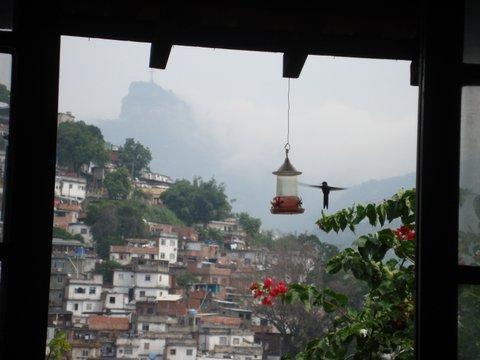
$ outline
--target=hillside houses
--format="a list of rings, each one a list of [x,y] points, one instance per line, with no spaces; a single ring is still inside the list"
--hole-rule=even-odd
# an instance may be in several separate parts
[[[108,162],[102,165],[90,164],[81,168],[78,174],[73,174],[66,169],[58,168],[55,185],[54,218],[53,223],[57,233],[65,237],[52,239],[52,255],[48,320],[50,339],[56,331],[64,331],[72,348],[67,357],[72,360],[97,359],[161,360],[200,359],[264,359],[265,345],[257,340],[252,310],[246,307],[244,299],[255,272],[265,269],[266,249],[249,249],[247,235],[235,218],[210,222],[205,227],[218,230],[225,240],[220,243],[200,237],[196,228],[143,220],[145,230],[142,237],[120,236],[104,250],[106,254],[99,256],[100,248],[95,238],[96,228],[88,221],[87,204],[99,203],[108,196],[103,183],[106,175],[117,168],[119,147],[107,143]],[[160,206],[160,196],[173,182],[170,177],[152,172],[141,171],[139,178],[131,179],[134,189],[144,194],[145,206]],[[71,113],[59,114],[58,123],[73,123],[76,119]],[[281,353],[270,346],[269,354]]]

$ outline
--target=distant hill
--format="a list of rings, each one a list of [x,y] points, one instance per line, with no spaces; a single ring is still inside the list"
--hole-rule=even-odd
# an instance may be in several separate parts
[[[226,183],[228,196],[236,201],[232,204],[235,211],[247,211],[253,216],[261,218],[265,229],[277,229],[282,232],[316,232],[325,240],[342,246],[351,243],[352,234],[326,235],[317,230],[315,223],[321,212],[321,192],[315,189],[305,188],[301,189],[306,214],[287,217],[269,214],[270,203],[275,191],[275,179],[270,170],[251,169],[258,172],[258,176],[247,175],[231,166],[227,169],[222,167],[225,161],[215,150],[215,139],[209,137],[199,130],[190,106],[171,91],[166,90],[156,83],[139,81],[131,83],[127,96],[123,99],[121,112],[118,119],[96,122],[107,140],[115,144],[122,145],[126,137],[133,137],[151,149],[153,157],[151,166],[153,170],[178,178],[192,179],[196,174],[208,179],[214,175],[217,181]],[[331,212],[355,203],[378,201],[389,197],[402,187],[409,188],[414,186],[414,173],[402,176],[379,180],[371,180],[352,187],[346,191],[331,194]]]
[[[196,129],[196,124],[193,120],[190,107],[173,93],[152,82],[137,81],[131,83],[128,94],[122,101],[121,112],[118,119],[107,121],[100,121],[96,123],[101,129],[106,139],[114,144],[122,145],[126,137],[132,137],[140,141],[151,149],[153,155],[152,168],[155,170],[177,178],[190,178],[194,175],[211,176],[211,172],[205,171],[210,164],[211,152],[208,148],[208,144],[200,138]]]

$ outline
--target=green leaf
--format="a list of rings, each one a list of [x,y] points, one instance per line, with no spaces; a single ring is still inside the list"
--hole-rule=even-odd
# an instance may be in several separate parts
[[[377,215],[375,205],[371,204],[368,204],[366,208],[366,214],[369,221],[370,225],[375,226],[377,221]]]

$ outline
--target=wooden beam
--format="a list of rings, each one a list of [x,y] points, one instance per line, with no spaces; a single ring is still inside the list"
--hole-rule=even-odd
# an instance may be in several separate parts
[[[150,60],[149,67],[159,69],[165,69],[168,62],[168,59],[171,51],[172,45],[167,43],[159,42],[152,42],[150,52]]]
[[[304,65],[307,58],[308,54],[307,52],[300,52],[294,51],[296,52],[285,52],[283,55],[283,77],[288,78],[297,78],[299,77]]]

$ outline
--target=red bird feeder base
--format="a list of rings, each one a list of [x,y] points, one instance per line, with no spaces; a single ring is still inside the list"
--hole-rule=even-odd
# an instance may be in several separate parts
[[[302,201],[299,197],[295,196],[276,196],[271,203],[271,208],[270,210],[272,214],[297,214],[304,213],[305,209],[302,208]]]

